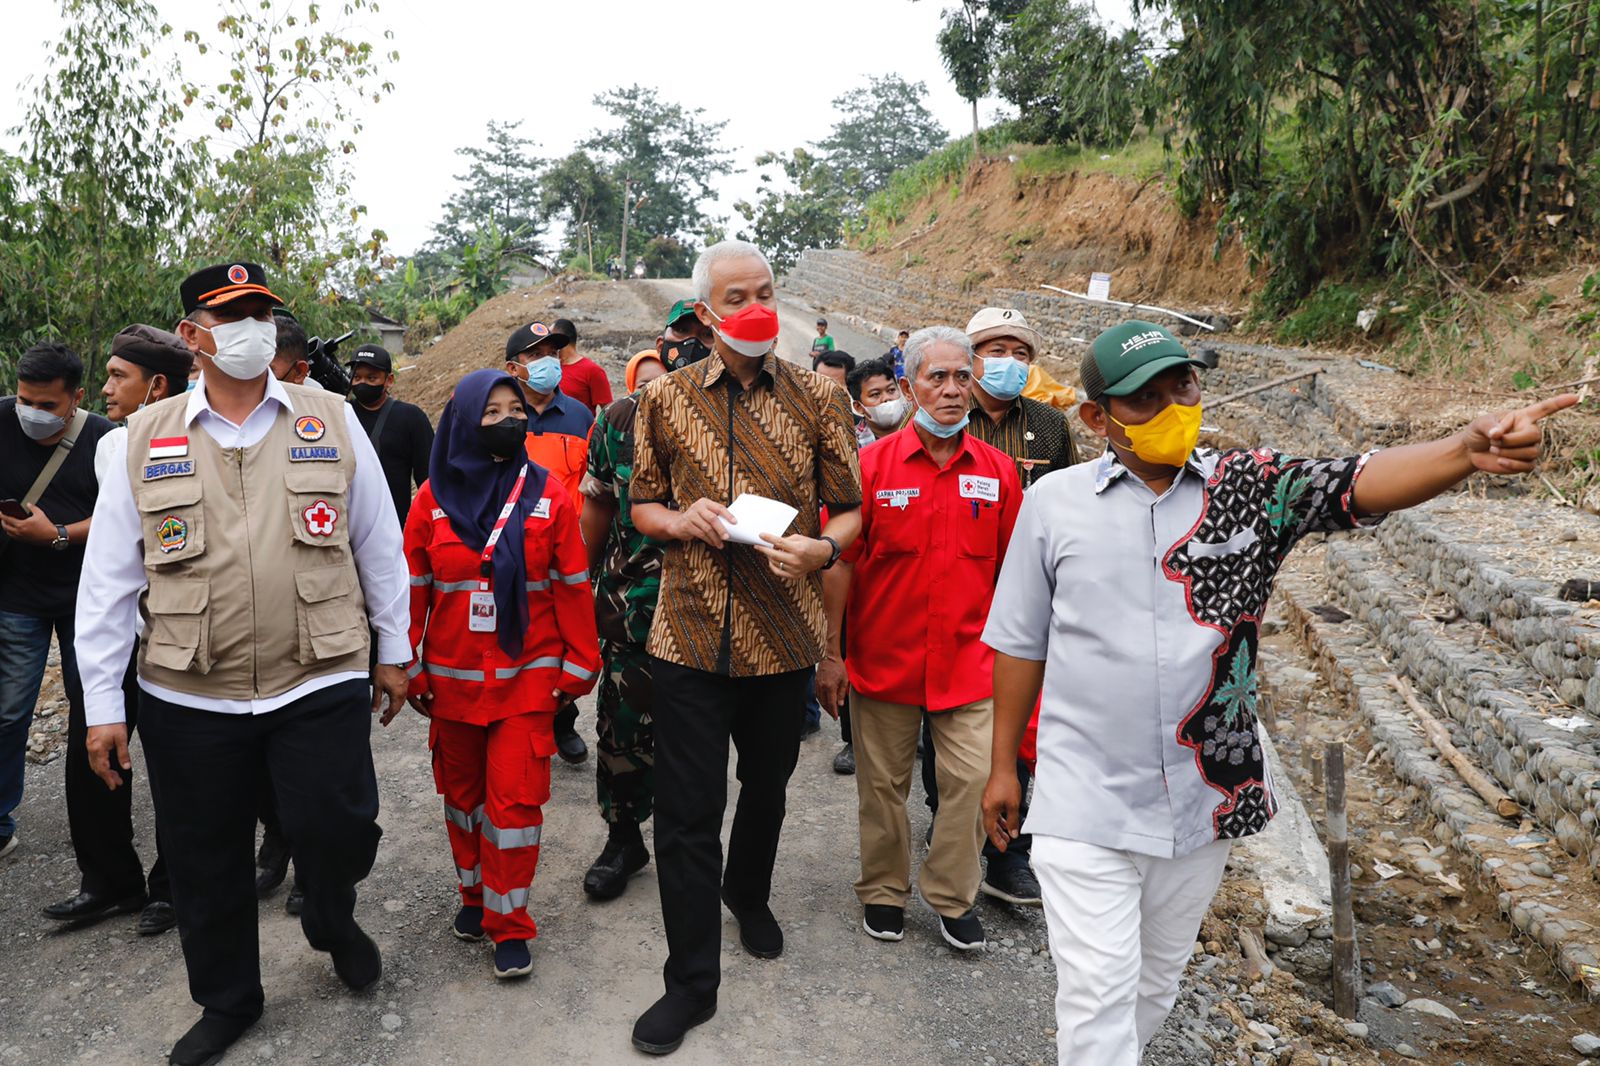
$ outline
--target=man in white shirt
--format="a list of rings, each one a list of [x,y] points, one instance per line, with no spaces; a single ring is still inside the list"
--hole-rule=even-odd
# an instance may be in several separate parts
[[[407,581],[400,532],[375,453],[342,399],[277,381],[268,370],[276,349],[272,294],[258,265],[234,262],[200,270],[183,282],[181,336],[203,368],[197,388],[135,413],[98,496],[77,613],[91,765],[109,787],[119,787],[129,763],[121,681],[134,640],[136,614],[145,621],[139,641],[140,726],[193,996],[205,1011],[170,1053],[173,1066],[213,1063],[261,1015],[262,1001],[251,854],[259,778],[270,778],[306,893],[301,925],[313,949],[330,952],[336,973],[351,989],[366,991],[382,976],[379,949],[354,921],[355,886],[370,871],[379,838],[377,787],[370,753],[368,705],[386,724],[404,703],[409,663]],[[378,634],[378,662],[368,683],[368,626]]]

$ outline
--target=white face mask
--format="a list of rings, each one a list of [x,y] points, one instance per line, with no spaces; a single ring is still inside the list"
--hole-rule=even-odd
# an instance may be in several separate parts
[[[221,372],[238,380],[252,380],[266,373],[276,353],[277,328],[275,322],[250,318],[221,324],[211,329],[195,325],[213,336],[216,348],[212,360]]]
[[[869,423],[880,428],[891,428],[898,427],[903,418],[908,407],[908,401],[903,397],[894,397],[875,406],[861,405],[864,416]]]

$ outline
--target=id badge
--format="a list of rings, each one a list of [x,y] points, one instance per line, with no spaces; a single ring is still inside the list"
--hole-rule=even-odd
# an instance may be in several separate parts
[[[469,630],[473,632],[494,632],[496,628],[496,607],[493,593],[488,591],[470,592],[469,599]]]

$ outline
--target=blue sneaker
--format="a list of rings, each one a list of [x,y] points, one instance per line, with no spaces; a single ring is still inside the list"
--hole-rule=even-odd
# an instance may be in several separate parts
[[[522,977],[531,974],[533,967],[530,953],[526,940],[511,940],[496,944],[494,954],[494,976],[498,979],[508,979]]]

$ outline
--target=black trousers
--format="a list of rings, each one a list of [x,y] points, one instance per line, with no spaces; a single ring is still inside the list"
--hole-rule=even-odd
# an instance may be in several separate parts
[[[370,690],[366,680],[350,680],[325,688],[261,716],[224,714],[185,707],[142,693],[141,720],[147,764],[168,866],[192,998],[210,1014],[254,1019],[262,1008],[253,856],[259,780],[264,768],[272,783],[278,816],[292,848],[305,893],[302,928],[311,947],[325,952],[352,940],[359,931],[354,919],[355,887],[371,870],[381,832],[377,824],[378,794],[370,746]]]
[[[70,837],[81,875],[80,891],[123,898],[147,892],[151,900],[172,901],[160,845],[158,825],[156,853],[147,884],[143,867],[133,843],[132,800],[133,770],[120,770],[125,784],[116,790],[109,789],[90,769],[86,751],[87,728],[82,693],[75,671],[67,687],[70,708],[65,776],[65,789]],[[131,740],[138,724],[139,694],[132,662],[122,681],[126,722]]]
[[[935,749],[932,741],[928,715],[924,714],[922,728],[922,745],[924,750],[921,772],[927,806],[936,815],[938,807]],[[1023,833],[1013,839],[1005,852],[1001,852],[985,837],[981,855],[991,863],[1028,862],[1031,851],[1031,834]],[[1019,811],[1019,825],[1026,819],[1029,807],[1028,792],[1031,776],[1027,763],[1019,758],[1017,762],[1017,774],[1021,792],[1021,803]]]
[[[652,657],[655,743],[655,846],[663,916],[670,953],[664,969],[666,989],[701,999],[713,997],[720,983],[721,914],[718,888],[738,907],[753,907],[767,904],[785,807],[786,785],[797,763],[809,669],[757,677],[733,678],[688,668]],[[737,752],[740,789],[724,867],[720,833],[727,800],[727,771],[730,739]]]

